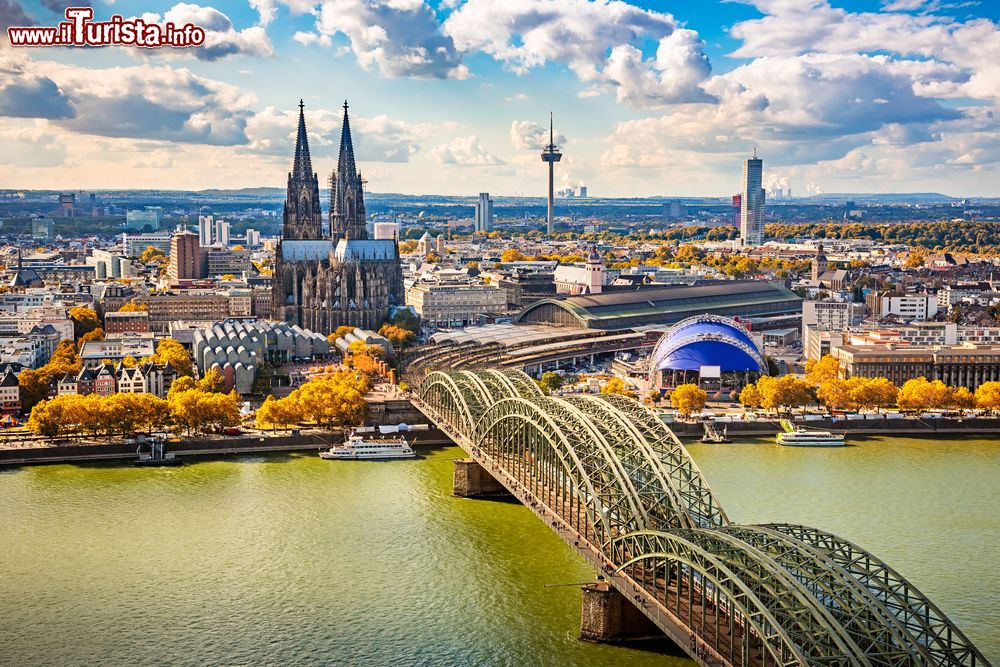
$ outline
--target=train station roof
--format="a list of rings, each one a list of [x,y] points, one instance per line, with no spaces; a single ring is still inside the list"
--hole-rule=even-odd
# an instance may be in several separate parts
[[[454,331],[439,332],[431,335],[429,341],[434,344],[445,344],[449,343],[457,345],[468,344],[485,345],[497,343],[507,347],[514,347],[536,343],[591,336],[594,332],[578,327],[535,325],[494,324],[478,327],[469,327]]]
[[[690,317],[707,313],[742,318],[801,313],[801,298],[783,285],[764,281],[718,281],[710,284],[687,286],[650,287],[634,290],[575,296],[564,299],[544,299],[527,306],[515,317],[515,323],[558,324],[596,329],[617,330],[656,324],[674,324]]]

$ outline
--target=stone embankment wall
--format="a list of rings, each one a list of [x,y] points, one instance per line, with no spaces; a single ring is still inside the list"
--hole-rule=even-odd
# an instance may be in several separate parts
[[[814,420],[796,423],[806,428],[860,435],[887,435],[932,436],[936,434],[965,435],[1000,434],[1000,418],[981,418],[957,419],[948,418],[928,419],[901,419],[875,418],[860,420],[832,419]],[[775,435],[781,429],[777,422],[758,421],[754,422],[720,422],[715,424],[718,430],[725,426],[729,436],[766,437]],[[680,437],[701,437],[704,431],[702,424],[693,422],[675,422],[668,425]]]
[[[180,457],[208,455],[230,455],[259,452],[306,451],[327,448],[343,439],[342,432],[308,432],[293,436],[287,432],[264,432],[232,437],[218,437],[183,440],[179,442],[167,442],[166,450]],[[125,460],[137,458],[137,445],[120,442],[105,443],[69,443],[50,446],[0,448],[0,466],[26,464],[105,460]],[[415,447],[451,444],[446,435],[437,429],[413,432],[407,436]]]

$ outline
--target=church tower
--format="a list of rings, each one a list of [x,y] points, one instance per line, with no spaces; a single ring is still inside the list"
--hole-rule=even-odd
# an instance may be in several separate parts
[[[816,255],[812,262],[811,266],[812,280],[819,280],[822,275],[827,272],[828,266],[828,260],[824,252],[824,245],[820,242],[817,249]]]
[[[363,191],[363,180],[361,174],[357,172],[348,115],[348,105],[345,100],[343,107],[344,111],[340,149],[337,168],[330,176],[330,224],[331,236],[335,239],[343,238],[351,240],[367,239],[366,218]]]
[[[304,114],[304,103],[300,100],[300,111],[295,151],[292,172],[289,173],[283,220],[283,228],[282,239],[322,239],[322,216],[317,175],[312,170]]]

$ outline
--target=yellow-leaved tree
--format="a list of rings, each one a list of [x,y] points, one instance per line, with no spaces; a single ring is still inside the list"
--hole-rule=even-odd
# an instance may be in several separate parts
[[[744,387],[740,393],[739,398],[740,403],[746,407],[756,408],[761,407],[762,402],[762,398],[755,384],[749,384]]]
[[[74,330],[74,338],[78,339],[85,334],[101,326],[101,322],[95,310],[82,306],[69,309],[69,316],[73,322]]]
[[[680,384],[671,392],[670,399],[672,405],[683,415],[688,416],[695,412],[699,412],[705,407],[707,400],[707,393],[695,384]]]
[[[859,410],[868,409],[880,409],[895,405],[898,397],[899,388],[887,378],[881,377],[875,378],[853,378],[848,381],[847,397],[851,407]]]
[[[1000,382],[994,381],[981,384],[976,390],[975,395],[975,403],[976,407],[993,412],[1000,410]]]
[[[615,377],[609,380],[601,387],[600,392],[607,394],[617,394],[625,396],[634,400],[638,400],[638,395],[633,391],[631,387],[625,383],[623,379]]]
[[[179,376],[189,376],[193,374],[193,366],[191,357],[187,350],[178,341],[171,339],[163,339],[157,346],[155,354],[149,360],[159,364],[170,363]]]
[[[757,381],[757,388],[761,397],[761,404],[764,408],[780,410],[782,408],[801,408],[813,402],[814,398],[809,383],[790,375],[778,377],[764,376]]]
[[[837,380],[840,376],[840,365],[838,360],[831,355],[827,354],[818,360],[810,360],[805,364],[806,378],[813,386],[820,386],[827,382]]]
[[[912,410],[927,409],[938,409],[950,407],[952,400],[952,390],[940,380],[928,381],[924,376],[905,381],[899,392],[898,403],[900,408]]]

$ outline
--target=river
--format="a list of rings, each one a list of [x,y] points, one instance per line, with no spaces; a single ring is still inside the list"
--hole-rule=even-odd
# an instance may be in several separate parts
[[[658,644],[636,649],[579,642],[579,590],[573,584],[590,580],[594,574],[530,512],[511,502],[459,499],[451,496],[452,459],[462,454],[457,448],[440,448],[412,462],[328,462],[307,454],[267,455],[201,460],[178,468],[142,469],[110,464],[37,466],[0,470],[0,665],[395,665],[692,665]],[[689,446],[731,518],[740,522],[789,521],[826,528],[873,550],[918,585],[964,629],[994,662],[1000,663],[1000,512],[1000,444],[984,440],[955,441],[870,438],[843,449],[793,449],[762,443]]]

